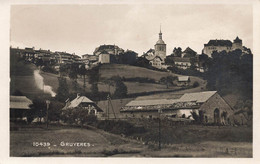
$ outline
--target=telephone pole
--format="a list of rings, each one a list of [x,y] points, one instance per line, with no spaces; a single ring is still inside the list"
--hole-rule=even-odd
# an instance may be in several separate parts
[[[160,116],[162,112],[162,109],[158,109],[159,119],[159,136],[158,134],[159,138],[159,140],[158,147],[160,151],[161,149],[161,121]]]

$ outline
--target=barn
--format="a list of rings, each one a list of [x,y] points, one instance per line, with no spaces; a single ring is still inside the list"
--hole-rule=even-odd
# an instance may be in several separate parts
[[[98,116],[102,113],[103,113],[103,110],[96,105],[96,103],[95,103],[91,100],[85,96],[80,96],[78,93],[77,96],[74,100],[70,101],[69,102],[69,98],[66,102],[66,103],[65,107],[61,110],[65,110],[71,108],[77,108],[77,107],[86,109],[87,111],[88,109],[88,113],[91,114]]]
[[[177,86],[189,86],[190,84],[190,77],[188,76],[178,76],[178,81]]]
[[[26,117],[26,112],[31,109],[30,106],[32,103],[32,101],[25,96],[10,96],[10,119],[12,120],[21,119],[25,117]]]
[[[174,118],[182,118],[193,119],[191,112],[197,113],[203,122],[207,123],[228,124],[232,123],[233,110],[227,102],[215,91],[204,91],[206,92],[186,93],[178,99],[168,99],[146,100],[135,100],[131,101],[123,107],[121,108],[120,112],[125,115],[126,118],[154,118],[158,117],[158,110],[162,111],[161,117]]]

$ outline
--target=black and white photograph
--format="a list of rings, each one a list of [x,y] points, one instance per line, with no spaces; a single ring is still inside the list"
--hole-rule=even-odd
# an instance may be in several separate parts
[[[255,139],[253,135],[255,108],[253,80],[253,63],[256,55],[254,38],[256,34],[255,17],[256,8],[252,0],[247,3],[161,3],[157,0],[156,3],[84,3],[80,4],[16,3],[9,5],[9,27],[8,54],[2,54],[8,57],[8,85],[9,99],[8,106],[2,109],[6,111],[9,150],[9,158],[20,157],[24,159],[31,157],[41,157],[106,158],[143,158],[147,159],[164,158],[170,159],[179,158],[241,158],[252,159]]]

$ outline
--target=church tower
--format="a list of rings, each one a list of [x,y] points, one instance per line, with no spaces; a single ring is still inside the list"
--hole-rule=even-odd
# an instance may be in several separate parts
[[[160,57],[160,59],[161,57],[163,64],[166,57],[166,45],[162,39],[162,35],[161,28],[160,26],[159,40],[156,42],[155,47],[155,55]]]

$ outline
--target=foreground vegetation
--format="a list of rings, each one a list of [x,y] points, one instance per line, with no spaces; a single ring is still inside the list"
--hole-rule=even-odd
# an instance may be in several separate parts
[[[135,133],[130,133],[127,135],[117,134],[119,135],[112,134],[89,126],[85,126],[82,128],[75,126],[50,125],[48,131],[45,127],[45,125],[13,125],[12,123],[10,134],[10,156],[76,156],[95,157],[119,156],[126,157],[132,156],[137,157],[252,157],[252,143],[250,140],[246,141],[242,138],[246,137],[246,134],[250,135],[251,131],[247,130],[243,127],[203,127],[195,125],[191,127],[186,125],[178,127],[174,126],[172,131],[168,131],[169,137],[173,142],[169,143],[162,142],[162,149],[158,150],[158,142],[154,141],[146,142],[144,136],[143,138],[139,135],[146,135],[150,132],[138,133],[138,137]],[[90,144],[92,146],[86,147],[79,147],[61,146],[60,142],[85,142]],[[33,142],[49,142],[52,144],[46,147],[40,146],[33,146]],[[224,135],[228,130],[232,130],[233,136]],[[241,140],[232,140],[232,137],[241,138]],[[200,140],[195,141],[199,136]],[[150,134],[151,139],[154,134]],[[171,137],[175,135],[179,138]],[[117,132],[121,131],[114,128]],[[219,136],[215,134],[224,134]],[[154,127],[154,131],[156,131],[156,127]],[[165,141],[164,137],[161,141]],[[127,123],[124,124],[128,126]]]

